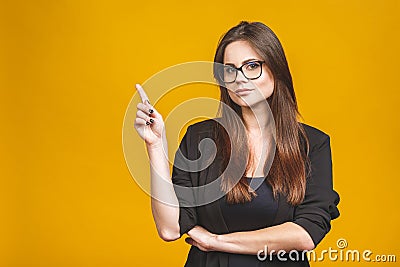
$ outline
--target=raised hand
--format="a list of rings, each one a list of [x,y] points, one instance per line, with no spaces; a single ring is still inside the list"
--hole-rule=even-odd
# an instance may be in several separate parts
[[[136,88],[141,98],[142,102],[137,104],[137,111],[134,126],[138,133],[141,138],[145,141],[147,145],[151,146],[156,145],[162,145],[165,134],[164,129],[164,122],[162,117],[157,111],[151,104],[143,88],[138,84],[136,84]]]

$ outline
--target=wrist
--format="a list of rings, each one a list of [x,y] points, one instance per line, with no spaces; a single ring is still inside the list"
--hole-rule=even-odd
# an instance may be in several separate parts
[[[223,242],[222,239],[223,239],[222,235],[216,235],[216,234],[212,236],[211,241],[209,245],[210,245],[211,250],[216,251],[220,251],[220,250],[222,246],[221,246]]]
[[[163,144],[162,140],[158,141],[157,141],[150,144],[146,143],[146,146],[148,151],[151,150],[158,150],[163,148]]]

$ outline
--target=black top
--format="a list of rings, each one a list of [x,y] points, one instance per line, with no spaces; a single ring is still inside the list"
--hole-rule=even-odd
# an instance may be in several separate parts
[[[183,138],[175,155],[175,162],[180,162],[179,167],[174,163],[172,174],[172,181],[179,201],[180,209],[179,219],[180,235],[183,235],[196,225],[200,225],[212,233],[219,234],[226,234],[231,232],[228,228],[219,201],[215,201],[205,204],[202,197],[216,193],[202,187],[218,180],[221,173],[221,158],[217,155],[213,161],[206,167],[191,169],[201,155],[199,146],[203,139],[214,138],[214,129],[220,118],[215,118],[193,124],[189,126]],[[330,136],[322,131],[306,124],[300,123],[305,131],[309,141],[308,156],[311,166],[311,172],[307,174],[305,194],[303,202],[295,206],[288,203],[285,194],[278,192],[278,209],[272,225],[277,225],[287,222],[293,222],[304,228],[308,232],[316,247],[331,228],[331,220],[336,219],[340,215],[338,205],[340,199],[339,195],[333,188]],[[229,253],[214,251],[206,252],[199,249],[195,246],[191,246],[184,266],[191,267],[227,267]],[[264,261],[264,266],[272,267],[277,266],[289,266],[304,267],[309,266],[307,259],[297,262],[282,261],[273,259],[272,261]],[[180,190],[181,188],[192,189],[192,193]],[[300,143],[306,148],[305,141]],[[183,157],[191,161],[182,160]]]
[[[230,232],[246,231],[250,231],[268,227],[271,226],[278,210],[278,202],[274,199],[271,185],[266,181],[264,177],[247,177],[250,186],[258,195],[249,202],[237,204],[228,204],[225,196],[220,203],[223,216],[228,228]],[[262,266],[266,264],[263,263],[258,259],[256,255],[232,254],[228,254],[228,267],[241,267],[243,266],[250,267]]]

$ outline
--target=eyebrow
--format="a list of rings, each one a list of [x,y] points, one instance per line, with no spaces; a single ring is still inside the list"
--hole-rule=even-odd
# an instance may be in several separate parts
[[[251,58],[249,59],[244,60],[241,64],[242,64],[242,65],[252,61],[258,61],[261,59]],[[231,63],[226,63],[223,65],[228,65],[236,67],[235,64]]]

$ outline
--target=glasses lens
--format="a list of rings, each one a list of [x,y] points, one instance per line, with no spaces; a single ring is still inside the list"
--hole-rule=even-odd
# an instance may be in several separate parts
[[[257,78],[261,75],[262,67],[261,69],[261,64],[258,62],[250,62],[243,66],[243,71],[245,75],[248,79],[253,79]]]
[[[231,66],[224,66],[223,71],[223,78],[222,76],[223,81],[227,83],[234,82],[236,78],[236,74],[237,70]]]

